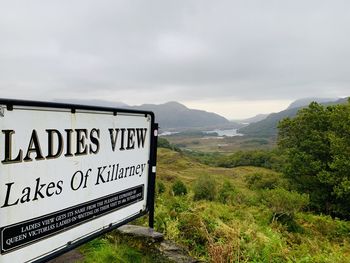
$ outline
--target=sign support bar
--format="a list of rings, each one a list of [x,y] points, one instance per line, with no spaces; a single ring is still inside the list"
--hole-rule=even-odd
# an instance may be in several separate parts
[[[149,226],[152,230],[154,227],[154,220],[155,200],[155,188],[156,172],[157,152],[158,131],[158,123],[153,123],[152,126],[152,133],[153,135],[151,141],[151,148],[152,150],[150,164],[150,172],[149,191],[150,195],[148,201],[149,199],[149,205],[148,203],[149,209]]]

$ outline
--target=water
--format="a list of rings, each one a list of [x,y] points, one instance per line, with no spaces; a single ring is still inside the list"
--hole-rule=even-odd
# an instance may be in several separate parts
[[[222,136],[231,137],[238,136],[242,136],[244,135],[239,133],[238,134],[237,129],[227,129],[223,130],[215,129],[216,130],[209,131],[205,131],[203,132],[207,134],[212,133],[217,133],[219,137],[224,137]]]
[[[217,137],[215,136],[210,136],[210,138],[221,138],[226,137],[242,136],[244,135],[239,133],[238,134],[237,129],[224,129],[222,130],[218,129],[214,129],[216,130],[206,131],[201,131],[205,134],[216,133],[218,134]],[[182,132],[174,131],[163,131],[158,135],[161,136],[168,136],[180,133]]]
[[[160,133],[159,136],[170,136],[171,135],[181,133],[179,132],[172,132],[168,131],[164,131]]]

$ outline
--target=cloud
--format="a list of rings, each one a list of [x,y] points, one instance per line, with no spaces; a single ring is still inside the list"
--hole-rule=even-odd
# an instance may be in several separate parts
[[[88,1],[84,0],[66,1],[7,1],[0,2],[0,86],[3,97],[42,99],[80,97],[118,100],[133,104],[147,102],[162,102],[170,100],[188,101],[223,100],[229,98],[236,100],[286,100],[311,96],[345,96],[349,94],[350,70],[350,19],[348,12],[350,5],[348,1],[315,1],[240,0],[232,1],[226,0],[213,2],[209,0],[177,1],[152,0],[148,1]]]

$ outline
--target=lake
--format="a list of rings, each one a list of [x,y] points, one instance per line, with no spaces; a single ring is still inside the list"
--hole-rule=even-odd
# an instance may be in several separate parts
[[[226,137],[242,136],[244,135],[239,133],[238,134],[237,129],[224,129],[226,130],[214,129],[216,130],[208,131],[202,131],[207,134],[213,133],[217,133],[219,137],[228,136]]]

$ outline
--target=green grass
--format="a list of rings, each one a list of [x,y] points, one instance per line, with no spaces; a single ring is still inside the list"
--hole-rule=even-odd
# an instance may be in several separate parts
[[[137,240],[125,239],[121,240],[117,234],[112,232],[113,233],[108,234],[101,238],[98,238],[84,245],[79,249],[84,256],[84,260],[79,263],[163,263],[165,262],[164,258],[149,250],[145,245],[141,243]]]
[[[326,216],[300,211],[293,214],[293,223],[297,227],[291,228],[282,222],[272,222],[273,210],[261,199],[270,191],[263,188],[271,185],[270,180],[283,180],[281,174],[268,169],[253,167],[220,168],[204,165],[181,153],[160,148],[158,156],[157,181],[163,184],[161,193],[157,193],[156,199],[155,230],[164,233],[166,238],[174,241],[186,247],[192,256],[207,262],[223,263],[234,262],[349,262],[350,256],[350,222],[344,221]],[[102,238],[94,241],[85,246],[82,251],[87,256],[85,262],[155,262],[151,255],[146,255],[139,245],[119,243],[110,238]],[[218,190],[226,183],[226,190],[231,189],[230,201],[224,202],[219,198],[213,201],[202,200],[194,201],[194,185],[200,176],[210,176],[214,178]],[[187,195],[174,196],[172,192],[172,184],[179,179],[186,185],[188,191]],[[251,178],[258,174],[267,179],[261,183],[251,183]],[[147,225],[147,218],[140,218],[135,223]],[[229,183],[233,188],[227,187]]]
[[[276,146],[276,142],[273,138],[269,138],[265,139],[250,137],[243,136],[227,137],[220,138],[214,137],[209,137],[197,136],[197,137],[185,135],[172,135],[163,137],[171,143],[177,146],[182,149],[188,149],[196,151],[207,152],[233,153],[240,150],[267,150],[271,149]]]
[[[158,168],[157,180],[163,182],[166,187],[166,192],[157,195],[156,208],[156,229],[165,233],[166,237],[186,246],[194,257],[210,262],[349,262],[350,254],[350,223],[325,216],[304,212],[298,212],[295,216],[295,223],[298,227],[291,231],[288,226],[278,222],[271,223],[273,211],[261,201],[261,192],[268,190],[249,188],[247,182],[252,175],[260,174],[275,178],[281,177],[282,175],[268,169],[252,167],[239,167],[230,169],[211,167],[198,163],[180,153],[164,149],[159,149]],[[194,182],[201,176],[210,176],[214,177],[218,189],[228,180],[233,187],[233,197],[231,203],[223,204],[218,201],[193,201],[193,190]],[[169,190],[174,180],[182,180],[189,189],[189,194],[185,196],[173,196]]]

